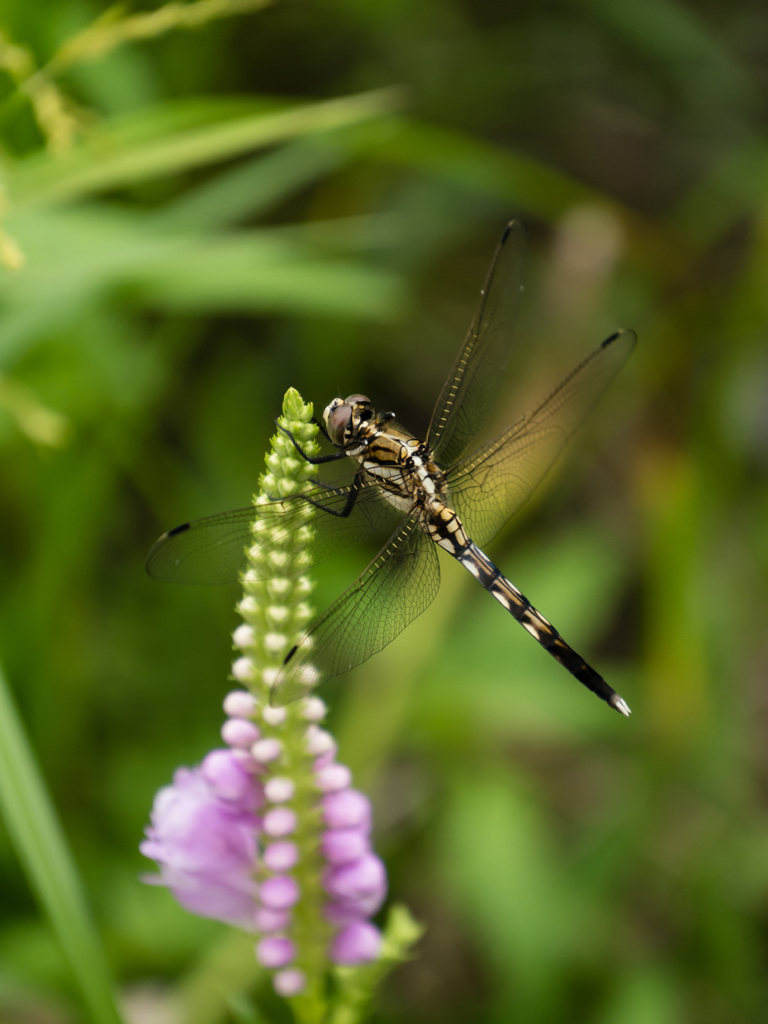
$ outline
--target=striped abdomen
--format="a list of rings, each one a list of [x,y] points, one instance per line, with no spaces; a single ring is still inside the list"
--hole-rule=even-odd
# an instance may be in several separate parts
[[[521,593],[470,539],[455,555],[458,560],[529,633],[562,665],[577,679],[598,696],[624,715],[629,715],[630,711],[623,699],[563,639],[557,631],[530,603]]]

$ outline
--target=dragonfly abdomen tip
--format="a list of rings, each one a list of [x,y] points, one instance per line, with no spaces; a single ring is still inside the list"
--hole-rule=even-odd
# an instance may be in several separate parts
[[[613,694],[609,701],[611,706],[620,713],[626,717],[631,716],[631,710],[627,704],[621,696],[617,694]]]

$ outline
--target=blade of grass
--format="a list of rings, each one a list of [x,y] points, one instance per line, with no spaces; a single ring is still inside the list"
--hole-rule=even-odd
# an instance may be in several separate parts
[[[115,1003],[110,975],[105,956],[86,906],[80,882],[62,830],[31,749],[4,675],[0,668],[0,806],[14,846],[31,886],[48,915],[68,958],[89,1014],[95,1024],[121,1024],[121,1018]]]
[[[323,175],[335,170],[347,156],[336,147],[323,143],[327,136],[315,138],[303,138],[292,142],[266,155],[262,153],[242,164],[227,170],[201,185],[184,193],[181,197],[167,204],[155,218],[155,222],[164,226],[210,230],[237,223],[246,217],[253,217]]]
[[[397,103],[399,94],[392,88],[321,102],[297,105],[287,109],[238,118],[192,130],[176,132],[138,145],[121,146],[119,140],[111,140],[106,132],[55,161],[47,155],[33,157],[14,174],[7,186],[15,202],[47,202],[71,200],[86,194],[132,185],[156,176],[164,176],[225,159],[298,136],[326,131],[390,113]]]
[[[402,310],[405,298],[402,283],[395,274],[351,259],[327,258],[263,232],[240,232],[238,236],[189,241],[184,250],[162,252],[159,259],[133,268],[128,277],[146,301],[159,303],[167,308],[252,311],[260,310],[327,315],[385,321],[393,319]]]

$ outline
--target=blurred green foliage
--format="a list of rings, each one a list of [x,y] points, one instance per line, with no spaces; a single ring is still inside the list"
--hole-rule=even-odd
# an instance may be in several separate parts
[[[143,555],[157,535],[179,520],[249,503],[272,421],[289,384],[321,408],[333,395],[362,391],[420,432],[463,335],[497,236],[510,215],[524,221],[530,241],[521,343],[501,418],[510,420],[616,326],[638,329],[638,351],[558,470],[491,551],[497,563],[627,698],[635,713],[626,723],[577,685],[458,568],[445,564],[441,598],[393,646],[328,691],[343,757],[375,798],[379,847],[390,867],[393,893],[429,926],[417,959],[392,976],[376,1020],[454,1024],[725,1024],[765,1020],[768,895],[766,569],[768,565],[768,152],[766,124],[768,9],[752,0],[531,2],[287,0],[266,5],[207,0],[204,17],[175,7],[176,15],[110,13],[90,0],[5,0],[0,48],[2,226],[0,286],[0,653],[81,872],[131,1024],[257,1021],[252,992],[274,1022],[285,1019],[255,969],[249,939],[182,912],[165,892],[140,885],[138,843],[155,790],[217,743],[237,589],[163,589],[143,576]],[[63,1024],[83,1018],[66,960],[35,902],[7,836],[0,833],[0,1019],[11,1024]],[[319,600],[341,591],[370,554],[360,549],[326,567]]]

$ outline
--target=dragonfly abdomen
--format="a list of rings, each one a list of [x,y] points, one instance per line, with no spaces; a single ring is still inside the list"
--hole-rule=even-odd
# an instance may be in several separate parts
[[[590,667],[563,639],[556,629],[531,604],[525,597],[501,572],[475,543],[469,540],[454,556],[508,612],[564,667],[585,686],[618,711],[628,716],[631,711],[626,703],[595,670]]]

